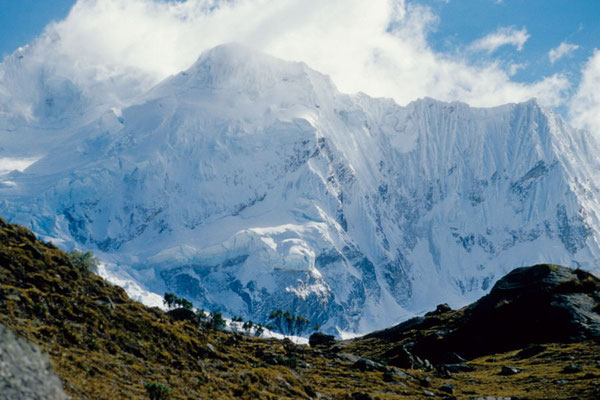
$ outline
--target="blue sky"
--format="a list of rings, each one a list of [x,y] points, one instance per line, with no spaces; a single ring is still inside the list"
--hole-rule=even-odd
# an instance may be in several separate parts
[[[188,68],[206,50],[223,43],[238,42],[286,60],[305,62],[312,68],[330,76],[340,91],[348,93],[364,92],[372,96],[392,98],[402,105],[425,96],[447,101],[460,101],[486,107],[537,98],[542,105],[555,109],[577,126],[600,131],[600,66],[600,36],[600,0],[229,0],[78,0],[75,7],[69,11],[75,0],[0,0],[0,54],[4,56],[35,39],[51,21],[59,21],[48,28],[50,35],[26,50],[30,54],[27,72],[51,71],[69,78],[83,88],[111,87],[109,96],[122,104],[135,88],[145,89],[167,77]],[[116,79],[126,79],[130,84],[118,86]],[[0,63],[0,87],[3,67]]]
[[[516,80],[532,81],[543,75],[547,75],[557,71],[566,71],[577,75],[581,66],[592,54],[594,48],[600,48],[600,0],[504,0],[500,2],[493,0],[452,0],[448,2],[437,0],[426,0],[421,3],[429,5],[440,18],[436,31],[431,33],[430,38],[431,43],[436,50],[442,52],[452,52],[459,51],[472,42],[498,28],[511,26],[517,29],[525,28],[530,36],[520,52],[512,46],[505,46],[485,58],[499,59],[504,62],[511,61],[525,65],[515,76]],[[580,47],[566,56],[551,64],[548,54],[550,50],[559,46],[563,41]],[[482,57],[482,53],[470,57]]]
[[[51,21],[65,18],[68,12],[75,2],[74,0],[0,0],[0,56],[4,56],[19,47],[28,44],[36,37],[41,34],[45,26]]]

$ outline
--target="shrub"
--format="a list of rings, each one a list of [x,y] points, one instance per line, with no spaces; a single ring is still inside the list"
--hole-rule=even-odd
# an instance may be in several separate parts
[[[96,271],[99,263],[91,251],[87,251],[83,252],[76,250],[74,250],[69,253],[67,253],[69,260],[76,268],[85,273],[94,272]]]
[[[144,386],[150,399],[151,400],[165,400],[169,399],[170,395],[171,389],[159,383],[148,382],[144,384]]]

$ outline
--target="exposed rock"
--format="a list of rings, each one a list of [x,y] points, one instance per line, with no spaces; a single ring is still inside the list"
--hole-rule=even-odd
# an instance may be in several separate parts
[[[430,369],[431,365],[428,360],[424,360],[419,357],[411,353],[405,346],[401,345],[402,346],[397,346],[388,351],[384,354],[384,358],[387,360],[390,365],[400,368],[407,369]]]
[[[342,352],[338,354],[337,355],[336,359],[339,361],[345,362],[356,363],[360,358],[361,357],[351,354]]]
[[[528,346],[516,354],[515,358],[521,360],[533,357],[543,352],[547,349],[547,347],[542,345],[537,344],[533,344]]]
[[[517,368],[508,366],[503,366],[500,373],[498,374],[505,376],[509,376],[518,374],[521,370]]]
[[[431,377],[428,376],[420,380],[420,385],[424,387],[431,387],[432,385],[432,381]]]
[[[360,392],[356,392],[351,395],[351,399],[354,400],[374,400],[372,396],[366,393]]]
[[[18,399],[39,400],[62,400],[68,398],[64,392],[59,378],[54,374],[48,357],[40,350],[38,346],[24,339],[17,337],[7,328],[0,323],[0,400],[14,400]]]
[[[445,353],[442,357],[440,361],[446,364],[458,364],[466,362],[467,360],[458,354],[454,352],[447,352],[449,353]]]
[[[361,358],[353,364],[352,367],[353,368],[363,372],[368,371],[387,371],[387,367],[381,364],[368,359],[362,358]]]
[[[114,310],[115,308],[115,306],[111,298],[107,296],[102,296],[95,300],[95,302],[96,304],[107,307],[110,309]]]
[[[334,336],[325,334],[320,332],[317,332],[312,334],[309,338],[309,343],[311,347],[322,346],[328,346],[334,343],[335,343],[335,338]]]
[[[394,382],[398,380],[399,379],[404,380],[408,380],[412,379],[412,376],[399,369],[397,369],[392,367],[387,369],[384,373],[383,378],[385,382]]]
[[[438,366],[438,370],[444,371],[450,373],[456,373],[471,372],[475,370],[474,368],[468,365],[464,364],[442,364]]]
[[[582,367],[578,364],[572,363],[565,367],[561,372],[564,373],[578,373],[583,371]]]
[[[451,383],[445,383],[438,389],[441,391],[449,394],[453,394],[454,392],[454,385]]]
[[[433,316],[443,314],[453,310],[452,309],[447,303],[443,303],[445,304],[439,304],[436,308],[436,310],[426,313],[425,316]]]
[[[600,339],[600,315],[597,307],[600,290],[600,280],[589,272],[552,265],[543,264],[530,267],[517,268],[497,282],[489,294],[457,314],[457,318],[446,321],[442,318],[414,318],[392,328],[372,333],[366,337],[401,342],[409,337],[413,344],[410,350],[412,356],[442,364],[447,354],[454,352],[467,359],[524,348],[531,344],[576,342]],[[533,356],[535,352],[543,351],[540,346],[520,353],[519,357]],[[436,334],[424,335],[420,332],[429,330]]]

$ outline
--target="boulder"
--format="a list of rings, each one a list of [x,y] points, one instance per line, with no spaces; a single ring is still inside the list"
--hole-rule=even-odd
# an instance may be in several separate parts
[[[573,363],[568,365],[560,372],[565,373],[578,373],[583,371],[582,367],[578,364]]]
[[[0,400],[26,399],[31,400],[65,400],[69,397],[63,391],[61,380],[54,374],[48,357],[40,349],[37,345],[24,339],[17,337],[4,325],[0,324]]]
[[[438,370],[448,373],[458,373],[471,372],[475,370],[474,368],[468,365],[464,364],[441,364],[438,366]]]
[[[547,347],[542,345],[537,344],[533,344],[528,346],[515,355],[515,359],[520,360],[527,359],[535,356],[547,350]]]
[[[425,358],[425,360],[415,355],[404,346],[400,345],[395,347],[388,351],[383,355],[383,358],[386,359],[389,364],[396,367],[404,369],[430,369],[431,365]]]
[[[426,313],[425,316],[434,316],[444,314],[448,312],[452,311],[452,308],[446,303],[442,304],[439,304],[436,308],[436,310]]]
[[[335,343],[335,338],[334,336],[325,334],[320,332],[317,332],[312,334],[309,338],[309,344],[311,347],[322,346],[329,346]]]
[[[381,371],[385,372],[388,368],[385,366],[381,364],[368,359],[362,358],[361,358],[355,362],[352,366],[353,369],[356,369],[362,372],[371,371]]]
[[[499,374],[499,375],[508,376],[515,375],[521,372],[521,370],[517,368],[508,366],[503,366]]]
[[[444,383],[439,389],[440,391],[449,394],[453,394],[454,392],[454,385],[451,383]]]

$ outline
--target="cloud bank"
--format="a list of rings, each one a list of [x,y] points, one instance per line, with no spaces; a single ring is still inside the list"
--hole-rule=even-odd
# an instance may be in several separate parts
[[[530,36],[527,32],[526,28],[522,28],[521,30],[517,30],[513,27],[500,27],[497,31],[477,40],[471,44],[470,49],[476,51],[485,51],[489,53],[493,53],[499,48],[503,46],[510,45],[514,46],[518,51],[522,51],[524,45]]]
[[[425,96],[449,101],[458,100],[477,106],[492,106],[537,97],[542,104],[549,106],[563,106],[570,84],[566,76],[557,73],[533,83],[514,82],[511,77],[520,66],[504,65],[492,61],[473,64],[461,56],[435,52],[429,44],[427,36],[439,21],[429,8],[401,0],[327,0],[197,0],[177,1],[155,0],[79,0],[65,20],[48,26],[45,34],[22,53],[26,55],[19,68],[22,83],[31,80],[31,74],[41,72],[69,79],[88,97],[101,98],[108,104],[123,105],[131,98],[167,77],[189,67],[203,51],[222,43],[239,42],[283,59],[305,62],[312,68],[331,76],[340,90],[347,93],[364,92],[372,96],[394,98],[400,105]],[[526,29],[503,28],[473,44],[476,48],[492,52],[500,46],[509,44],[521,49],[529,36]],[[13,58],[0,66],[0,93],[16,93],[2,86],[2,74],[11,74],[8,64],[17,62]],[[28,99],[10,99],[24,109]]]
[[[570,103],[569,112],[572,124],[587,129],[600,136],[600,51],[596,49],[594,53],[587,63],[583,71],[581,82],[577,91]]]

